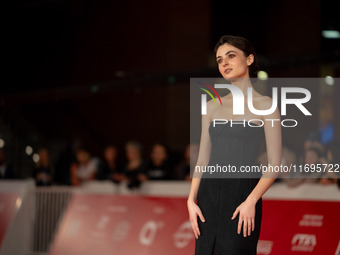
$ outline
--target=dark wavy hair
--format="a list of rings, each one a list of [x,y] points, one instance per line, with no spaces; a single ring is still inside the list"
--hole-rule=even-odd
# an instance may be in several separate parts
[[[215,56],[219,47],[225,44],[229,44],[237,48],[242,51],[247,58],[250,54],[253,54],[254,58],[254,59],[253,63],[249,66],[249,76],[253,78],[257,77],[257,74],[259,70],[259,67],[256,54],[254,49],[251,43],[245,38],[239,36],[227,35],[223,35],[218,41],[214,49]]]

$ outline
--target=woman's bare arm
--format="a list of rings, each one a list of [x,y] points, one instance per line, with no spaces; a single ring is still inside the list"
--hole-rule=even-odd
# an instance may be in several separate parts
[[[196,162],[194,171],[192,175],[193,176],[191,184],[189,196],[187,202],[189,217],[194,234],[197,240],[200,232],[198,225],[198,216],[202,222],[205,222],[205,219],[200,209],[196,203],[198,191],[201,179],[203,172],[195,172],[196,166],[204,166],[208,165],[210,157],[211,145],[209,131],[210,119],[209,114],[202,116],[202,125],[200,145],[197,162]],[[209,101],[208,104],[209,106]]]
[[[188,202],[196,202],[198,190],[201,179],[202,173],[198,172],[195,171],[197,165],[199,167],[208,165],[210,156],[211,146],[209,131],[209,127],[210,123],[209,115],[203,115],[202,118],[202,124],[201,137],[199,151],[198,155],[198,159],[195,165],[195,169],[193,171],[193,176],[191,184],[190,193],[189,192]]]
[[[272,166],[276,166],[280,167],[281,161],[282,145],[281,124],[280,113],[277,108],[272,114],[267,116],[264,126],[265,136],[267,151],[268,165]],[[279,174],[279,172],[266,172],[261,178],[256,186],[250,194],[247,199],[256,203],[264,194],[269,188],[275,180]],[[267,121],[271,119],[277,119],[280,121]]]
[[[244,202],[236,208],[235,212],[233,213],[232,220],[236,218],[237,214],[240,214],[239,219],[237,231],[238,234],[241,234],[241,229],[243,224],[243,233],[244,237],[249,236],[255,228],[255,206],[257,202],[269,188],[275,180],[279,173],[272,172],[268,172],[263,174],[261,178],[255,187]],[[281,163],[281,154],[282,146],[281,131],[280,114],[278,108],[270,115],[266,116],[267,121],[265,121],[264,127],[267,150],[268,163],[272,166],[279,166]],[[272,100],[270,98],[263,103],[265,104],[264,109],[270,109]],[[274,119],[279,120],[273,122],[267,120]]]

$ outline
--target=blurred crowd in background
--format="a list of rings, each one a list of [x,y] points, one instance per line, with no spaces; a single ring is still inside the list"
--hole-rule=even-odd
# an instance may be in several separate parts
[[[128,187],[132,189],[140,187],[142,182],[148,180],[190,180],[190,144],[186,147],[182,155],[178,153],[170,151],[167,145],[162,142],[155,142],[153,145],[148,157],[143,157],[145,154],[143,146],[139,141],[131,140],[126,143],[124,151],[120,151],[116,145],[107,145],[103,150],[103,154],[98,156],[93,155],[90,148],[80,142],[75,142],[64,151],[56,162],[51,162],[51,156],[48,147],[42,147],[38,149],[38,159],[32,170],[32,178],[34,178],[37,186],[64,185],[80,186],[84,183],[93,180],[110,180],[116,184],[126,180]],[[16,179],[12,166],[7,164],[3,149],[0,149],[0,177],[3,179]]]
[[[75,142],[64,151],[55,162],[51,162],[49,149],[46,147],[41,147],[38,151],[38,158],[32,170],[32,178],[34,178],[37,186],[65,185],[80,186],[85,183],[94,180],[110,180],[115,184],[119,184],[124,181],[129,189],[138,189],[144,181],[153,180],[182,180],[191,181],[190,171],[194,171],[199,149],[199,144],[188,144],[181,154],[173,151],[163,142],[155,142],[150,151],[144,152],[144,145],[134,139],[125,143],[124,150],[120,151],[116,145],[112,144],[106,146],[103,150],[102,155],[96,156],[91,153],[91,149],[87,147],[80,142]],[[291,187],[295,187],[303,183],[319,183],[324,185],[337,183],[340,187],[339,163],[335,160],[340,158],[340,141],[332,141],[324,145],[319,141],[315,139],[306,139],[304,145],[304,152],[297,152],[290,148],[283,146],[282,153],[282,165],[285,166],[295,165],[297,167],[303,165],[316,166],[318,163],[325,170],[319,172],[315,171],[295,172],[282,172],[275,182],[283,182]],[[3,149],[0,149],[0,177],[3,179],[16,179],[13,169],[10,165],[6,164],[6,160]],[[267,154],[264,149],[259,155],[257,164],[268,165]]]

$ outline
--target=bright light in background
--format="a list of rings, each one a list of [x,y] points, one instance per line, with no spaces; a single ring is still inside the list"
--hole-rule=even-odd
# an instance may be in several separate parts
[[[5,141],[4,140],[0,138],[0,148],[3,148],[5,145]]]
[[[336,30],[323,30],[322,32],[322,36],[325,38],[330,39],[340,39],[340,32]]]
[[[264,71],[259,71],[257,75],[258,77],[258,79],[263,80],[267,80],[268,78],[268,73]]]
[[[16,200],[16,208],[19,209],[22,203],[22,200],[19,196]]]
[[[38,154],[36,153],[34,153],[33,156],[33,160],[36,164],[38,162],[40,158]]]
[[[333,84],[334,86],[334,78],[331,76],[326,76],[325,79],[325,83],[332,86]]]
[[[26,149],[25,150],[27,155],[31,155],[33,152],[33,148],[30,146],[26,146]]]

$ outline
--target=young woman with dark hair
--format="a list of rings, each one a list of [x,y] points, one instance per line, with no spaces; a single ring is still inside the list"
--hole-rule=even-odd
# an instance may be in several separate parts
[[[242,37],[226,35],[220,38],[215,48],[216,61],[220,72],[223,77],[243,92],[245,104],[243,117],[233,115],[233,97],[232,92],[221,98],[223,106],[215,104],[211,101],[207,102],[207,114],[202,116],[202,126],[200,148],[196,166],[233,165],[238,169],[243,165],[251,165],[256,164],[256,160],[262,144],[265,142],[269,165],[276,166],[281,165],[281,128],[279,120],[273,124],[265,119],[280,119],[279,109],[268,115],[256,115],[249,110],[246,103],[248,96],[252,96],[254,109],[265,110],[272,108],[272,99],[259,93],[253,89],[250,77],[256,77],[258,66],[255,52],[250,42]],[[192,179],[190,192],[187,202],[189,216],[195,237],[195,255],[224,255],[255,255],[260,231],[262,215],[262,197],[278,176],[275,174],[261,175],[250,178],[247,174],[244,178],[208,178],[209,173],[195,173]],[[212,125],[214,119],[230,119],[233,125]],[[247,95],[249,87],[252,91],[252,95]],[[241,120],[245,125],[239,125]]]

